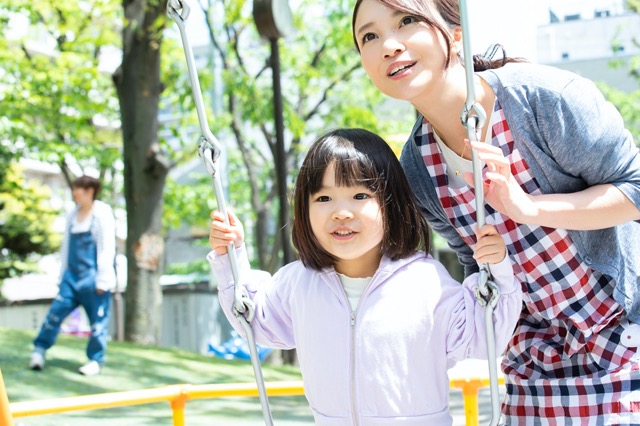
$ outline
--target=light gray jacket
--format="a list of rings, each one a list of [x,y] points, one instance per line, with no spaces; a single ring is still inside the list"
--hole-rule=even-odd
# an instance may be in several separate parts
[[[592,82],[573,73],[542,65],[516,63],[477,74],[491,85],[503,110],[515,142],[515,147],[521,152],[544,193],[572,193],[597,184],[614,184],[640,209],[640,154],[629,131],[625,129],[621,116],[614,106],[606,100]],[[640,294],[638,290],[640,270],[640,222],[629,222],[615,227],[591,231],[568,231],[583,261],[590,267],[613,278],[616,284],[614,295],[615,300],[622,305],[631,321],[640,323]],[[462,240],[447,218],[415,142],[423,117],[419,117],[401,155],[401,162],[423,211],[433,229],[443,237],[456,252],[468,275],[477,268],[470,249]]]

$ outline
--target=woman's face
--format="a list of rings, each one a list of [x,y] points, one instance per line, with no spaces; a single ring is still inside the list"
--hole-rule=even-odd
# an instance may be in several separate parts
[[[376,0],[363,0],[356,15],[354,33],[360,52],[363,67],[375,86],[385,94],[394,98],[410,101],[415,98],[419,98],[426,94],[442,80],[446,58],[446,44],[441,34],[417,17],[388,7]]]

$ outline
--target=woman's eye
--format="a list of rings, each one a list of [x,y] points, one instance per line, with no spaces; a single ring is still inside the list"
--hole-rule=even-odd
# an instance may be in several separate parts
[[[418,21],[418,20],[415,16],[407,15],[409,16],[404,16],[401,21],[401,26],[404,26]]]

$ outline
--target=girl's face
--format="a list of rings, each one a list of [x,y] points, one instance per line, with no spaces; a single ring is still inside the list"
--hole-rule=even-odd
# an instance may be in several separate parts
[[[440,33],[417,17],[388,7],[376,0],[363,0],[357,12],[354,28],[354,34],[360,50],[362,66],[376,87],[385,94],[394,98],[410,101],[415,98],[420,98],[442,80],[447,56],[446,42]]]
[[[369,188],[363,185],[349,187],[336,185],[334,166],[332,162],[325,170],[320,191],[309,196],[309,218],[312,230],[318,241],[325,250],[338,259],[335,265],[336,271],[353,278],[372,277],[380,264],[384,224],[381,209],[376,197]]]

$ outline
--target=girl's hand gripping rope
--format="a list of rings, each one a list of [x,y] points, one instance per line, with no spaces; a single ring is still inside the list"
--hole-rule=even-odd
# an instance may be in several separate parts
[[[242,224],[232,211],[228,210],[229,218],[229,226],[225,222],[225,216],[219,211],[213,211],[209,214],[212,220],[210,227],[209,243],[212,250],[218,255],[223,255],[227,254],[229,245],[234,244],[234,248],[239,248],[243,244],[244,238],[244,232]],[[234,306],[235,314],[239,317],[244,316],[248,324],[252,321],[255,314],[255,310],[253,306],[253,301],[248,297],[246,288],[242,287],[237,287],[239,293],[236,294],[236,298]]]
[[[504,240],[493,225],[486,224],[478,230],[476,230],[477,244],[473,247],[474,251],[474,257],[479,264],[485,263],[492,264],[496,264],[502,262],[506,255],[506,245]]]
[[[210,215],[212,221],[210,226],[209,243],[212,250],[214,250],[217,255],[225,255],[228,251],[228,246],[233,243],[236,248],[238,248],[243,244],[244,238],[244,232],[242,224],[232,211],[227,210],[229,215],[229,225],[226,224],[224,215],[219,211],[212,211]]]

